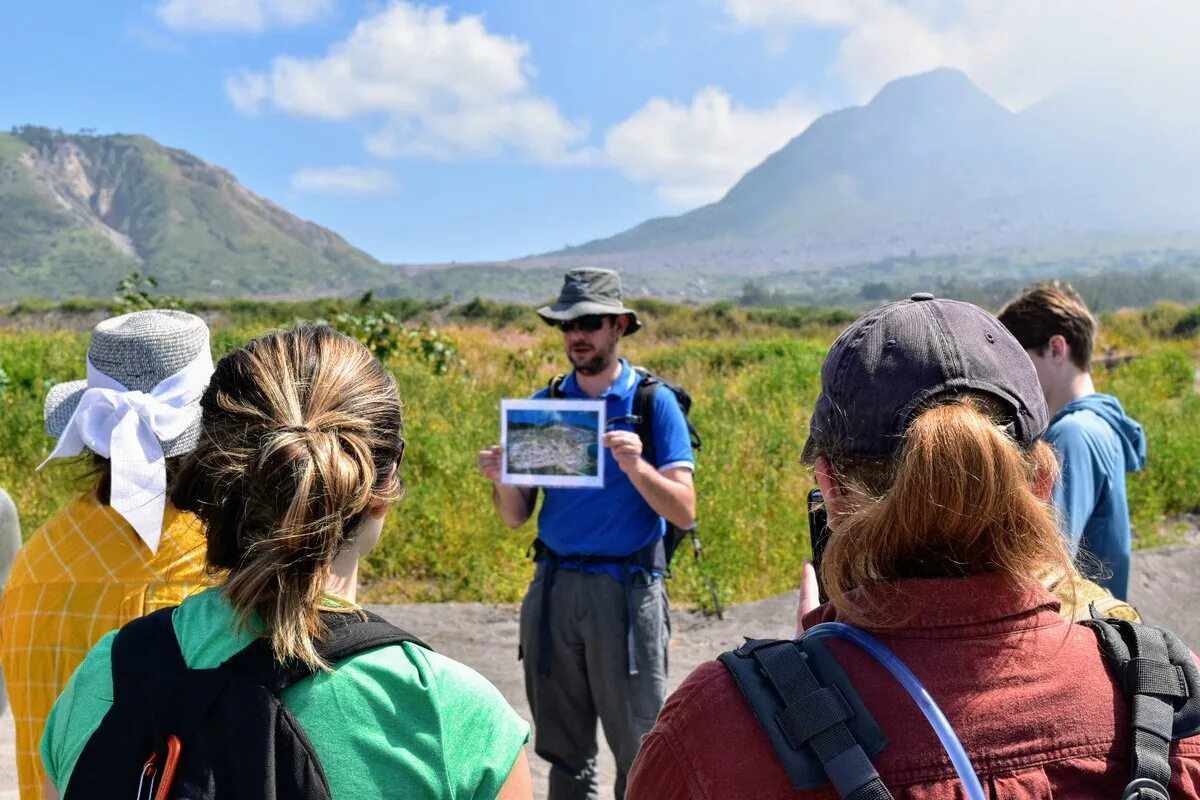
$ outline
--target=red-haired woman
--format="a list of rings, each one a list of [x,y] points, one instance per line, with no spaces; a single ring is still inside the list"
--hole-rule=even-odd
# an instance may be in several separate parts
[[[836,621],[867,628],[917,675],[954,728],[987,797],[1004,799],[1121,797],[1131,774],[1130,706],[1108,668],[1095,631],[1061,618],[1058,600],[1036,576],[1074,574],[1049,499],[1058,469],[1053,451],[1039,439],[1047,426],[1047,411],[1033,366],[1018,342],[988,313],[974,306],[921,295],[877,309],[854,323],[833,345],[822,368],[822,386],[804,453],[825,496],[831,531],[820,572],[830,601],[803,617],[805,627]],[[777,720],[756,718],[726,665],[713,661],[700,666],[667,702],[632,769],[627,797],[633,800],[688,798],[834,798],[840,795],[827,783],[797,790],[763,727]],[[888,742],[871,760],[892,797],[925,800],[962,798],[965,790],[935,732],[880,664],[849,642],[832,640],[827,645]],[[1162,765],[1170,767],[1171,798],[1200,797],[1200,736],[1162,745]],[[846,784],[845,764],[830,763],[824,773]],[[812,718],[793,720],[802,730]]]

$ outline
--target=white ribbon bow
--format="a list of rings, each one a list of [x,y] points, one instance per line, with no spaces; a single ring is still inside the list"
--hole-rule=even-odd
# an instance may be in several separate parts
[[[128,521],[154,554],[160,544],[166,501],[166,467],[161,442],[171,441],[184,433],[197,417],[198,409],[192,406],[204,392],[213,372],[211,356],[207,348],[203,348],[195,360],[183,369],[159,383],[149,393],[130,390],[94,366],[89,359],[87,363],[87,387],[52,452],[38,469],[53,459],[78,455],[84,448],[109,459],[111,470],[110,506]]]

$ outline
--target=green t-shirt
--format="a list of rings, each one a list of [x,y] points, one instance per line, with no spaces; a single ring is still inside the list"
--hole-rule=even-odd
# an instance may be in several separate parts
[[[487,680],[470,668],[413,644],[405,643],[369,650],[339,663],[333,673],[318,673],[287,688],[280,697],[306,731],[320,759],[334,798],[359,800],[388,797],[423,798],[495,798],[529,737],[529,727]],[[81,752],[112,704],[111,649],[115,631],[97,643],[73,676],[48,718],[41,745],[43,763],[54,784],[64,793]],[[173,624],[185,662],[192,668],[215,668],[252,641],[252,633],[237,630],[236,615],[217,588],[188,598],[174,613]]]

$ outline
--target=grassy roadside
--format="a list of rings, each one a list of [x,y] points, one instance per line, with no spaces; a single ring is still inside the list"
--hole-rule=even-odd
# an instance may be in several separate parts
[[[812,477],[796,462],[818,387],[818,370],[826,348],[849,318],[845,313],[804,309],[743,309],[726,303],[700,308],[641,301],[646,330],[627,341],[627,355],[688,387],[695,399],[694,421],[704,438],[697,478],[705,561],[727,603],[759,598],[792,587],[809,547],[804,499]],[[405,321],[412,336],[386,352],[405,402],[410,450],[404,469],[408,496],[390,515],[382,543],[366,562],[367,593],[373,600],[518,600],[530,572],[525,552],[535,526],[514,533],[502,527],[491,512],[488,486],[474,471],[475,450],[498,439],[497,405],[502,397],[525,396],[545,383],[564,363],[555,333],[537,323],[529,309],[477,301],[460,306],[418,304],[394,305],[386,312]],[[1171,306],[1105,316],[1101,344],[1127,357],[1113,369],[1097,368],[1098,387],[1116,394],[1148,431],[1151,458],[1146,472],[1130,478],[1129,489],[1138,546],[1159,545],[1172,539],[1169,519],[1200,508],[1200,396],[1196,393],[1197,311]],[[51,446],[41,427],[42,400],[49,385],[81,377],[88,327],[62,321],[73,312],[55,308],[53,325],[26,309],[23,316],[0,317],[0,482],[17,501],[28,534],[78,490],[77,467],[61,463],[34,471]],[[300,318],[332,318],[355,310],[344,301],[315,301],[303,304],[233,303],[200,310],[213,321],[216,357],[261,331]],[[671,591],[677,600],[705,603],[705,593],[689,554],[681,551]]]

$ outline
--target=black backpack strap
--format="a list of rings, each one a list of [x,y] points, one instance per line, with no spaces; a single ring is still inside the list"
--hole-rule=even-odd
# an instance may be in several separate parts
[[[329,631],[328,635],[317,644],[317,652],[330,663],[336,663],[366,650],[390,644],[413,643],[427,650],[433,649],[418,637],[390,623],[382,617],[364,609],[362,618],[352,613],[323,613],[322,617]]]
[[[111,765],[113,735],[119,731],[121,741],[133,750],[138,763],[125,765],[138,775],[138,768],[153,752],[162,755],[168,734],[188,739],[222,691],[227,680],[215,670],[189,670],[183,657],[173,626],[174,607],[167,607],[131,621],[121,628],[114,639],[110,658],[113,684],[113,704],[82,751],[66,791],[66,798],[95,796],[94,773],[79,765]]]
[[[643,456],[653,465],[657,467],[657,463],[653,420],[654,396],[662,382],[656,375],[641,367],[632,368],[640,375],[641,379],[635,391],[632,407],[632,414],[639,419],[635,424],[635,430],[641,440],[643,449]]]
[[[330,632],[315,645],[316,652],[330,664],[335,664],[361,652],[382,646],[410,642],[427,649],[433,649],[419,638],[393,625],[373,612],[363,610],[362,614],[346,612],[321,612],[321,618]],[[221,669],[237,672],[253,682],[263,686],[277,695],[293,684],[313,674],[311,668],[301,662],[281,664],[276,661],[268,638],[258,638],[222,664]]]
[[[1122,796],[1122,800],[1167,800],[1171,776],[1169,757],[1171,741],[1200,733],[1200,675],[1186,646],[1172,633],[1159,628],[1117,619],[1093,619],[1082,622],[1096,631],[1103,651],[1118,683],[1130,704],[1133,749],[1131,779]]]
[[[548,382],[547,387],[549,391],[549,399],[561,399],[563,396],[561,385],[566,376],[562,374],[555,374]]]
[[[113,641],[110,660],[113,680],[113,703],[153,703],[153,699],[170,690],[187,669],[173,626],[174,607],[167,607],[131,621],[120,629]]]
[[[814,639],[799,640],[748,640],[742,647],[722,654],[718,659],[730,670],[738,687],[766,733],[795,790],[806,790],[831,782],[841,797],[853,800],[891,800],[892,796],[883,784],[870,759],[886,746],[886,739],[839,666],[823,644]]]

